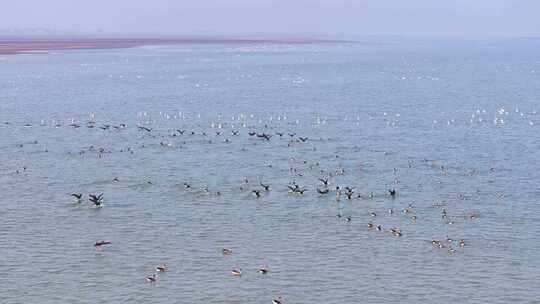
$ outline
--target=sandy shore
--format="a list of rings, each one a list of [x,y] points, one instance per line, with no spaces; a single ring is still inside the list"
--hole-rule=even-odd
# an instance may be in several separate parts
[[[329,42],[334,42],[336,41],[312,39],[274,39],[214,38],[26,38],[0,37],[0,54],[14,54],[30,52],[38,52],[52,50],[83,49],[98,49],[127,48],[148,45],[185,44],[202,43],[216,43],[220,44],[247,43],[306,43]]]

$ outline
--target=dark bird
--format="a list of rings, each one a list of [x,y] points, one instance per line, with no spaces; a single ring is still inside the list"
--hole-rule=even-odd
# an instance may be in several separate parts
[[[272,300],[272,304],[281,304],[283,303],[281,299],[281,297],[277,298],[279,299],[274,299]]]
[[[319,178],[318,180],[322,182],[325,186],[328,186],[328,178],[322,179],[324,178]]]
[[[89,200],[96,206],[100,208],[103,202],[103,193],[102,193],[98,195],[90,194],[89,195]]]
[[[158,272],[166,272],[168,269],[166,264],[164,264],[156,266],[155,270]]]
[[[145,127],[139,126],[138,129],[142,131],[144,131],[151,132],[152,130],[152,129]]]
[[[176,130],[179,134],[180,132],[180,135],[183,135],[185,132],[185,130],[178,129]]]
[[[262,134],[260,135],[262,136],[257,135],[257,136],[265,139],[269,141],[271,139],[272,135],[264,133]]]
[[[111,241],[96,241],[94,245],[95,247],[99,248],[104,245],[108,245],[112,243]]]
[[[287,185],[287,186],[290,190],[290,191],[294,192],[300,187],[296,184],[292,184],[294,185]]]
[[[391,197],[395,197],[396,195],[397,194],[395,189],[389,189],[388,191]]]
[[[300,194],[303,195],[306,190],[307,189],[297,189],[295,192]]]
[[[325,194],[329,193],[330,190],[327,188],[323,190],[319,188],[317,188],[317,192],[322,195]]]
[[[348,199],[351,200],[354,193],[354,189],[353,189],[349,187],[345,187],[346,192],[344,193],[346,194]]]
[[[239,134],[239,131],[233,131],[235,130],[231,131],[231,135],[236,136]]]
[[[299,137],[300,141],[302,142],[306,142],[308,139],[308,137]]]
[[[260,182],[260,186],[264,188],[264,191],[269,191],[270,187],[270,185],[266,184],[262,184],[264,183]]]
[[[81,200],[82,196],[82,194],[78,193],[73,193],[69,195],[73,197],[74,197],[79,201]]]
[[[256,135],[256,132],[250,132],[248,133],[251,137],[252,136]]]
[[[393,235],[394,233],[394,235],[399,237],[400,236],[402,235],[401,230],[396,228],[392,228],[391,231]]]

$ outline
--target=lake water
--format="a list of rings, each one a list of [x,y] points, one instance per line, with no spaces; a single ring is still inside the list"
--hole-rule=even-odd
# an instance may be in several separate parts
[[[2,303],[269,303],[279,297],[286,303],[540,303],[540,170],[540,42],[529,40],[493,41],[441,41],[384,39],[352,44],[177,45],[108,50],[60,51],[49,53],[0,57],[0,183],[2,191],[0,219],[0,291]],[[152,284],[144,281],[163,262],[170,268]],[[104,193],[103,208],[94,208],[87,198],[92,193]],[[335,186],[356,188],[351,200],[343,193],[338,199]],[[320,178],[329,177],[330,193],[321,195],[315,189],[325,189]],[[290,193],[287,185],[296,182],[306,193]],[[263,190],[259,182],[271,185],[258,199],[251,190]],[[101,239],[113,242],[98,251],[93,244]],[[272,134],[270,140],[248,134],[252,132]],[[233,268],[242,268],[241,278],[230,275]],[[270,270],[266,275],[256,271],[266,264]],[[223,256],[222,248],[231,248],[234,254]],[[83,193],[81,204],[70,193]],[[393,199],[387,190],[397,189]],[[402,236],[389,231],[397,227]]]

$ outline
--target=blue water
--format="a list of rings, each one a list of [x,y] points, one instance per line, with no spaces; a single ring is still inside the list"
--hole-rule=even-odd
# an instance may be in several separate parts
[[[0,57],[0,183],[2,191],[0,219],[0,294],[4,303],[269,303],[279,297],[286,303],[540,303],[540,214],[539,197],[540,123],[540,43],[533,40],[484,41],[372,39],[361,43],[290,45],[195,45],[157,46],[128,49],[71,51]],[[155,273],[154,266],[165,263],[170,268],[151,284],[144,279]],[[86,195],[104,192],[104,207],[93,208]],[[318,195],[319,177],[329,177],[330,194]],[[353,198],[338,197],[334,187],[355,187]],[[294,182],[307,190],[303,195],[288,192],[287,185]],[[259,199],[251,191],[262,190],[259,181],[271,186]],[[97,251],[93,245],[99,239],[113,242]],[[252,132],[272,134],[270,141],[247,134]],[[232,268],[242,268],[242,277],[231,276]],[[269,274],[257,274],[257,268],[268,265]],[[84,193],[81,204],[68,194]],[[222,248],[232,248],[233,255],[223,256]],[[393,227],[402,230],[400,237],[389,232]],[[391,198],[387,189],[397,189],[396,198]],[[432,240],[440,240],[442,249],[432,245]],[[383,231],[367,228],[370,222]]]

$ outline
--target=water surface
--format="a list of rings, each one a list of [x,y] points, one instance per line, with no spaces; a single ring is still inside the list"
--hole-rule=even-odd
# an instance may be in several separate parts
[[[540,139],[539,133],[540,59],[535,41],[383,41],[352,44],[273,45],[267,44],[158,46],[113,50],[70,51],[3,57],[0,63],[0,179],[3,205],[0,224],[0,290],[4,303],[269,303],[280,295],[285,303],[536,303],[540,297],[538,170]],[[318,178],[330,175],[330,187],[355,187],[355,199],[317,194]],[[144,279],[162,262],[170,267],[155,283],[146,283]],[[104,208],[92,208],[85,195],[104,192]],[[290,194],[286,186],[294,181],[307,189],[304,195]],[[270,184],[270,191],[257,199],[250,190],[261,189],[259,182]],[[98,240],[109,240],[114,243],[98,251],[92,245]],[[247,133],[253,132],[272,134],[270,142]],[[77,203],[69,193],[85,193],[83,203]],[[232,268],[243,268],[240,279],[229,274]],[[383,232],[367,228],[369,221],[382,226]],[[271,270],[266,276],[255,271],[266,264]],[[232,256],[222,256],[221,248],[233,248]],[[433,239],[444,242],[444,249],[431,245]],[[393,227],[401,229],[401,238],[388,231]],[[397,198],[390,198],[387,189],[397,189]],[[461,238],[467,243],[462,249],[458,243]]]

